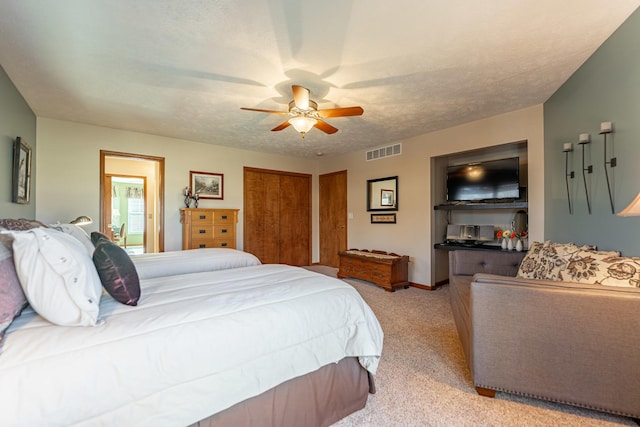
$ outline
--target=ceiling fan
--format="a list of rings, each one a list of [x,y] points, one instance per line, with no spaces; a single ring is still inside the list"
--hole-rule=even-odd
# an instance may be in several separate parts
[[[306,88],[298,85],[292,85],[293,100],[289,104],[289,112],[241,107],[241,109],[245,110],[287,115],[291,116],[291,118],[272,129],[272,131],[280,131],[292,125],[301,135],[303,139],[307,132],[314,127],[328,134],[332,134],[338,131],[338,129],[324,121],[325,118],[347,116],[357,116],[363,114],[363,110],[360,106],[319,110],[316,102],[309,99],[310,90]]]

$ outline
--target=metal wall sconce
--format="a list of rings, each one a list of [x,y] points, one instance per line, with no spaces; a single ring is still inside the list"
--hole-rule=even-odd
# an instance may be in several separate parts
[[[579,143],[582,147],[582,173],[585,190],[588,210],[588,213],[591,214],[591,205],[590,201],[586,176],[585,172],[588,172],[590,175],[593,171],[593,166],[591,165],[585,167],[585,145],[590,144],[590,135],[587,133],[579,135]]]
[[[615,214],[614,201],[607,166],[608,165],[612,168],[616,167],[617,163],[617,159],[614,157],[607,161],[607,135],[613,133],[612,122],[602,122],[600,129],[600,134],[604,135],[604,167],[607,186],[609,198],[611,209],[612,214]]]
[[[563,146],[563,151],[565,154],[565,177],[567,197],[568,201],[569,213],[572,214],[573,212],[571,201],[570,192],[569,179],[573,179],[575,175],[573,171],[568,172],[568,165],[569,153],[573,151],[572,143],[565,143]]]

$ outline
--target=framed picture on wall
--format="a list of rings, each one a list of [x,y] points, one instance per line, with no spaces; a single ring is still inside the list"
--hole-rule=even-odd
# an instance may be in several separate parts
[[[200,199],[214,199],[223,200],[223,174],[213,173],[194,171],[190,171],[190,175],[191,191],[193,195],[198,194]]]
[[[31,158],[32,152],[31,148],[27,143],[23,141],[21,137],[17,137],[14,144],[13,166],[12,189],[12,199],[13,203],[26,204],[30,203],[30,189],[31,167]]]
[[[394,191],[392,190],[382,189],[381,192],[381,200],[380,205],[383,206],[393,206],[395,205],[394,198]]]
[[[388,213],[386,214],[371,214],[371,223],[374,224],[396,224],[396,214],[394,213]]]

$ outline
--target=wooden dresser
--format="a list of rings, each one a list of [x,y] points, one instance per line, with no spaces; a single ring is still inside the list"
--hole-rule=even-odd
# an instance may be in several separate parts
[[[340,261],[338,275],[339,278],[350,277],[372,282],[390,292],[392,292],[397,288],[401,287],[405,288],[409,287],[408,274],[408,265],[409,257],[380,251],[374,251],[351,249],[351,250],[339,252]]]
[[[198,208],[180,208],[180,220],[182,224],[182,249],[211,248],[236,248],[236,226],[238,218],[238,209],[220,209]]]

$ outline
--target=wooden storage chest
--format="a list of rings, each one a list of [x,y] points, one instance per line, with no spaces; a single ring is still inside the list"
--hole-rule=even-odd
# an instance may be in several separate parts
[[[338,278],[351,277],[371,282],[391,292],[400,287],[407,288],[410,284],[408,280],[408,265],[409,257],[392,254],[381,251],[373,251],[350,249],[350,250],[339,252],[340,261],[338,274]]]

